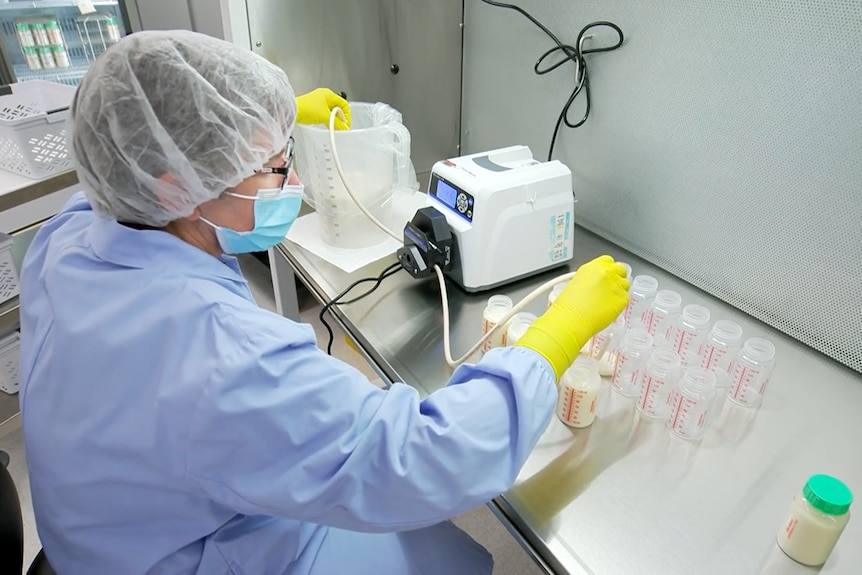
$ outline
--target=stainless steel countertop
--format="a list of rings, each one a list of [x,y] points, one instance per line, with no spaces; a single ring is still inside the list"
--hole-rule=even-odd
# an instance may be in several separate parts
[[[857,413],[862,407],[862,376],[593,234],[578,227],[575,240],[576,259],[571,268],[606,252],[632,265],[635,274],[655,275],[661,287],[680,291],[684,303],[701,303],[711,310],[713,319],[729,318],[743,325],[744,337],[765,336],[777,346],[777,367],[759,412],[727,405],[700,445],[671,438],[663,426],[637,419],[632,404],[603,387],[596,423],[586,430],[569,430],[555,418],[523,468],[515,487],[495,500],[492,506],[553,572],[581,574],[729,574],[862,573],[862,520],[851,520],[828,563],[820,570],[802,567],[784,556],[773,541],[793,497],[811,474],[834,474],[862,495],[862,425]],[[430,393],[444,386],[451,373],[442,354],[442,317],[436,280],[415,281],[404,273],[387,279],[376,292],[362,301],[334,310],[339,320],[385,377]],[[328,299],[356,279],[375,275],[395,260],[394,256],[349,275],[287,240],[278,249],[319,299]],[[449,290],[453,355],[459,355],[480,337],[482,312],[489,294],[470,295],[454,287]],[[518,299],[562,269],[495,290]],[[545,300],[535,302],[531,311],[542,313]]]

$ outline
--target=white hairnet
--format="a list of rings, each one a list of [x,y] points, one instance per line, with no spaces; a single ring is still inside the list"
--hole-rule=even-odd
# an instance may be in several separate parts
[[[144,31],[128,36],[101,55],[90,68],[76,92],[70,115],[70,134],[79,177],[86,186],[88,197],[96,213],[122,221],[159,227],[190,214],[195,207],[218,196],[261,168],[271,157],[284,150],[296,116],[296,105],[293,91],[283,70],[248,50],[205,35],[184,31]]]

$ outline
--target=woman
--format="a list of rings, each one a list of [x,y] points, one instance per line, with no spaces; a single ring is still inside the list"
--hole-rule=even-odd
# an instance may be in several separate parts
[[[115,45],[94,63],[78,90],[72,107],[70,137],[81,181],[87,188],[39,231],[24,261],[21,294],[21,407],[35,513],[46,555],[59,573],[85,574],[491,573],[492,561],[486,551],[446,520],[507,490],[552,416],[557,382],[584,342],[618,315],[627,301],[625,270],[606,256],[584,266],[556,302],[514,348],[491,351],[477,365],[458,368],[448,386],[424,399],[403,383],[381,391],[354,369],[319,351],[311,329],[256,307],[233,254],[266,249],[281,240],[298,212],[302,188],[293,170],[290,134],[296,119],[317,122],[343,101],[323,90],[296,99],[284,73],[258,56],[227,43],[189,32],[140,32]]]

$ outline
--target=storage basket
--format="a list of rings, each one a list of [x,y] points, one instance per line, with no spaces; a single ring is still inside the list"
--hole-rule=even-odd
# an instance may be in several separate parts
[[[17,331],[0,341],[0,391],[10,394],[18,393],[19,388],[19,366],[20,344],[19,333]]]
[[[12,253],[13,241],[12,236],[6,234],[0,233],[0,304],[18,295],[19,291],[19,279]]]
[[[0,168],[34,179],[39,179],[71,169],[73,164],[66,142],[65,122],[76,88],[72,86],[41,80],[32,80],[10,85],[11,92],[0,96]]]

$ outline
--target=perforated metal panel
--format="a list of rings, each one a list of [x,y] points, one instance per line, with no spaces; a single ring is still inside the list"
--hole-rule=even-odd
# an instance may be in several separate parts
[[[593,101],[591,117],[583,128],[563,131],[555,155],[573,170],[579,223],[856,370],[862,372],[862,28],[862,3],[858,0],[681,0],[644,3],[624,0],[532,0],[519,3],[570,44],[583,24],[604,18],[620,25],[627,36],[624,46],[615,52],[588,57]],[[534,60],[552,44],[519,15],[470,0],[466,4],[465,59],[462,142],[466,153],[518,143],[529,143],[537,157],[545,157],[554,122],[572,87],[571,70],[538,78],[531,73]]]

